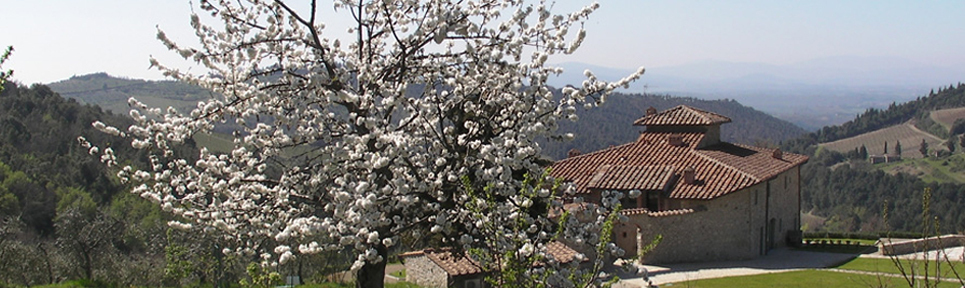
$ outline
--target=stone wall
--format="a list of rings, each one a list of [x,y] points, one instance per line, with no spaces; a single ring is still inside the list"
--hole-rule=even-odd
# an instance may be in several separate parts
[[[663,240],[655,249],[643,257],[643,262],[652,264],[750,259],[765,254],[770,248],[786,246],[788,231],[798,230],[800,226],[798,166],[763,183],[711,200],[690,200],[680,201],[681,209],[694,209],[693,213],[654,217],[643,214],[629,216],[629,222],[618,224],[614,231],[614,242],[630,255],[636,254],[638,245],[648,245],[657,234],[662,235]]]
[[[796,167],[783,173],[768,181],[770,188],[767,218],[769,219],[765,227],[766,234],[773,227],[774,232],[773,247],[783,247],[787,246],[787,239],[789,231],[796,231],[800,230],[800,186],[799,167]]]
[[[947,235],[917,239],[902,239],[902,240],[883,238],[878,241],[879,251],[884,255],[897,255],[941,249],[952,247],[963,246],[965,243],[965,235],[951,234]]]
[[[424,255],[412,255],[404,258],[404,264],[406,268],[406,277],[405,281],[419,285],[423,287],[444,288],[448,287],[448,276],[447,272],[437,265],[430,259]]]

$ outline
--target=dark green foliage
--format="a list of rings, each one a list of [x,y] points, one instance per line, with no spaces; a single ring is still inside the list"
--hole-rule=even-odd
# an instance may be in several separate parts
[[[634,121],[644,116],[646,109],[652,106],[661,111],[680,105],[686,105],[726,116],[732,119],[732,123],[721,125],[721,139],[730,142],[755,145],[775,145],[783,141],[794,138],[806,133],[806,131],[786,121],[778,119],[765,113],[743,105],[734,100],[702,100],[694,98],[663,95],[649,95],[616,93],[609,96],[604,104],[599,107],[578,111],[579,121],[575,122],[563,120],[560,124],[560,133],[571,132],[575,134],[574,140],[565,142],[553,141],[542,141],[543,154],[554,159],[564,159],[569,150],[575,148],[585,153],[602,149],[612,145],[619,145],[635,141],[644,127],[632,126]]]
[[[927,156],[928,154],[928,145],[924,138],[922,141],[920,145],[919,152],[923,155]]]
[[[109,143],[119,156],[135,161],[129,164],[144,168],[146,158],[123,140],[95,130],[90,124],[96,120],[124,128],[129,122],[123,117],[112,115],[95,106],[83,105],[72,99],[64,99],[44,85],[22,87],[13,83],[8,83],[0,95],[0,220],[4,226],[0,250],[0,284],[27,285],[47,284],[70,279],[89,279],[97,283],[151,283],[148,279],[159,273],[151,272],[159,242],[146,235],[167,229],[157,207],[125,192],[128,188],[116,182],[112,171],[99,162],[98,158],[79,145],[77,138],[83,136],[99,143]],[[150,205],[146,212],[143,204]],[[121,201],[132,198],[138,201]]]
[[[873,168],[863,161],[857,161],[850,164],[844,161],[843,155],[829,150],[822,150],[802,167],[802,210],[829,219],[821,231],[875,233],[886,231],[906,232],[911,231],[921,231],[920,223],[922,191],[927,187],[932,191],[932,211],[939,219],[942,231],[946,233],[955,233],[965,227],[965,212],[959,207],[965,207],[965,198],[960,191],[965,191],[965,185],[950,183],[927,183],[913,175],[902,174],[892,175]],[[883,223],[884,208],[888,211],[888,223]]]
[[[110,143],[116,154],[126,156],[122,159],[134,159],[142,163],[132,163],[143,168],[147,159],[124,142],[121,138],[113,137],[95,130],[91,127],[91,123],[97,120],[122,127],[129,123],[125,118],[105,113],[97,106],[83,106],[73,100],[64,99],[45,86],[37,85],[27,88],[8,83],[7,89],[0,94],[0,140],[0,162],[6,163],[13,171],[23,171],[27,177],[36,182],[37,189],[42,190],[53,198],[53,191],[60,187],[74,187],[90,193],[94,202],[100,205],[108,203],[112,197],[124,188],[114,182],[105,166],[78,144],[77,137],[83,136],[97,143]]]
[[[810,161],[802,167],[802,210],[826,218],[822,231],[874,233],[885,231],[921,231],[922,193],[927,186],[932,192],[932,212],[939,218],[942,233],[959,232],[965,225],[965,215],[959,207],[965,207],[965,198],[961,194],[965,189],[965,184],[945,183],[926,183],[916,175],[903,174],[891,175],[874,168],[865,161],[848,159],[863,159],[865,149],[857,148],[845,155],[824,149],[815,149],[817,143],[828,142],[872,131],[913,120],[917,121],[919,128],[937,126],[928,115],[933,110],[965,106],[965,85],[959,85],[940,89],[916,100],[901,104],[891,104],[887,110],[870,109],[853,120],[838,126],[830,126],[796,139],[784,142],[783,149],[811,155]],[[895,141],[894,153],[900,156],[902,152],[902,143]],[[929,145],[923,141],[919,151],[927,156]],[[887,223],[882,222],[885,210],[888,214]],[[945,145],[954,145],[955,141],[950,139]]]
[[[12,46],[8,46],[0,56],[0,92],[2,92],[4,88],[4,85],[9,78],[13,75],[13,70],[9,70],[5,71],[2,70],[3,63],[5,63],[14,50]]]

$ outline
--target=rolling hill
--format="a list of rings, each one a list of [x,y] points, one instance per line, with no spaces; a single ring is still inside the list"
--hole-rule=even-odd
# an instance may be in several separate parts
[[[65,98],[71,98],[86,104],[97,105],[108,111],[126,115],[129,109],[127,101],[132,96],[151,107],[173,107],[181,111],[186,111],[195,107],[198,101],[212,98],[211,93],[199,87],[178,81],[152,81],[133,79],[129,79],[111,76],[105,73],[96,73],[87,75],[75,76],[68,79],[48,84],[46,85]]]
[[[930,118],[937,123],[941,124],[945,129],[951,129],[956,120],[961,119],[965,119],[965,107],[961,107],[957,108],[953,108],[937,110],[930,112]]]
[[[563,159],[571,148],[586,152],[598,150],[613,145],[618,145],[634,141],[644,127],[632,126],[633,121],[645,115],[645,110],[651,106],[659,110],[664,110],[680,105],[686,105],[724,115],[732,119],[732,123],[721,125],[722,140],[735,143],[770,146],[776,145],[785,140],[795,138],[807,132],[791,123],[774,117],[750,107],[745,106],[734,100],[704,100],[686,97],[675,97],[667,95],[650,95],[617,93],[608,97],[607,101],[599,107],[579,111],[579,121],[575,122],[564,121],[560,125],[560,131],[575,133],[575,138],[569,142],[545,141],[541,144],[545,155],[554,159]]]
[[[920,130],[911,123],[905,123],[900,125],[896,125],[851,137],[831,142],[819,144],[821,146],[834,151],[842,153],[846,153],[854,150],[864,145],[870,155],[883,155],[885,143],[888,143],[890,153],[894,153],[895,144],[901,143],[902,151],[901,156],[905,158],[922,158],[923,156],[919,151],[921,141],[924,139],[930,149],[943,149],[941,144],[946,140]]]
[[[649,95],[616,93],[610,96],[607,102],[600,107],[579,111],[581,120],[576,122],[563,121],[560,125],[560,131],[576,133],[576,138],[570,142],[542,141],[543,152],[548,158],[559,159],[565,157],[566,151],[575,148],[585,152],[633,141],[641,127],[632,127],[632,122],[642,116],[647,108],[651,106],[661,110],[684,104],[732,117],[733,122],[722,127],[722,138],[730,142],[749,144],[774,144],[806,134],[805,130],[786,121],[775,118],[765,113],[743,105],[734,100],[704,100],[693,98],[662,95]],[[105,110],[123,113],[128,109],[127,98],[134,97],[150,106],[159,107],[172,106],[183,112],[196,106],[196,102],[211,97],[209,92],[198,87],[174,81],[149,81],[119,78],[102,73],[88,74],[49,84],[50,88],[66,97],[76,99],[81,102],[102,106]],[[198,139],[200,145],[206,143],[223,146],[218,137],[203,137]]]

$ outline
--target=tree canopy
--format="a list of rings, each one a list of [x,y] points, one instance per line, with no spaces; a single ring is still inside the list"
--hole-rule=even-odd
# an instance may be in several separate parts
[[[574,53],[586,36],[581,24],[597,7],[597,3],[570,14],[554,15],[544,2],[492,1],[335,1],[334,11],[351,14],[354,21],[349,27],[327,28],[318,15],[315,1],[302,12],[283,1],[202,1],[199,8],[207,14],[190,16],[202,46],[182,47],[158,31],[158,37],[167,47],[208,70],[205,74],[188,74],[153,60],[151,64],[172,78],[198,85],[222,96],[200,103],[192,112],[153,108],[131,98],[133,125],[122,130],[96,121],[93,126],[107,133],[130,138],[131,146],[150,152],[151,167],[120,165],[120,179],[136,184],[135,192],[192,223],[178,224],[186,228],[197,225],[235,239],[241,246],[224,251],[249,255],[260,252],[269,263],[284,263],[302,255],[349,248],[359,252],[354,265],[359,287],[381,287],[387,249],[398,243],[403,232],[429,233],[446,245],[527,261],[546,258],[546,243],[564,235],[586,244],[597,244],[605,217],[571,217],[591,222],[551,220],[549,211],[562,209],[563,195],[545,187],[525,186],[527,176],[543,175],[536,138],[571,138],[556,132],[561,120],[577,120],[576,108],[597,106],[609,93],[642,75],[643,69],[611,84],[599,80],[588,70],[581,86],[564,88],[558,98],[545,81],[562,70],[545,64],[554,55]],[[196,134],[235,124],[233,152],[221,154],[202,149],[198,155],[180,155],[175,148]],[[544,274],[549,278],[533,277],[531,285],[561,284],[576,279],[550,270],[556,261],[540,261],[549,265],[526,272]],[[111,167],[119,164],[111,145],[86,143]],[[588,205],[583,211],[603,216],[616,207]],[[489,221],[516,221],[518,225],[487,231]],[[615,193],[602,203],[619,203]]]

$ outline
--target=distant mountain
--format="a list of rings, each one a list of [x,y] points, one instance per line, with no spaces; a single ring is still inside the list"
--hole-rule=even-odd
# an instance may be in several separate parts
[[[574,148],[584,152],[594,151],[613,145],[618,145],[634,141],[645,127],[633,126],[633,122],[644,115],[647,108],[652,106],[659,110],[665,110],[682,104],[724,115],[732,119],[732,123],[722,125],[722,139],[729,142],[746,144],[775,145],[785,140],[798,137],[808,132],[789,122],[775,118],[765,113],[743,105],[734,100],[704,100],[687,97],[677,97],[665,95],[652,95],[616,93],[608,97],[607,101],[599,107],[578,111],[579,121],[575,122],[565,121],[560,124],[560,132],[571,132],[575,134],[574,140],[566,142],[546,141],[542,143],[544,155],[556,159],[565,158],[567,151]]]
[[[127,101],[131,96],[152,107],[173,107],[183,112],[195,107],[197,102],[201,100],[210,99],[212,93],[199,87],[178,81],[151,81],[116,77],[103,73],[95,73],[86,75],[74,76],[68,79],[48,84],[51,89],[64,97],[75,99],[82,103],[97,105],[106,110],[116,113],[125,114],[129,109]]]
[[[632,122],[641,116],[649,106],[662,110],[683,104],[725,115],[733,119],[733,123],[724,125],[722,139],[738,143],[775,143],[798,136],[807,132],[786,121],[780,120],[749,107],[744,106],[733,100],[705,100],[666,96],[617,93],[609,97],[608,101],[601,107],[580,111],[581,121],[561,123],[561,131],[575,133],[578,137],[570,142],[543,141],[544,154],[555,159],[563,158],[568,150],[574,148],[584,151],[590,151],[631,141],[636,138],[639,127],[632,126]],[[154,108],[172,106],[186,113],[189,108],[196,107],[196,102],[209,97],[210,93],[198,87],[175,81],[149,81],[114,77],[103,73],[78,76],[49,84],[50,89],[66,97],[75,99],[81,102],[100,106],[124,114],[129,108],[126,100],[132,96]],[[601,68],[600,77],[617,75],[615,70],[610,73]]]
[[[925,93],[931,88],[957,83],[965,72],[965,67],[947,67],[922,64],[896,57],[870,57],[841,56],[816,59],[784,65],[715,61],[703,61],[671,67],[649,67],[645,75],[626,91],[633,93],[662,93],[706,99],[735,99],[747,105],[792,122],[809,130],[842,123],[868,108],[883,108],[892,103],[913,100],[915,96]],[[561,87],[568,84],[577,85],[583,81],[582,71],[589,69],[605,80],[617,80],[633,70],[602,67],[583,63],[570,62],[556,65],[564,68],[564,74],[551,80],[551,84]]]

